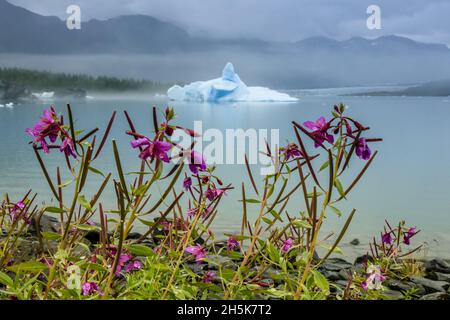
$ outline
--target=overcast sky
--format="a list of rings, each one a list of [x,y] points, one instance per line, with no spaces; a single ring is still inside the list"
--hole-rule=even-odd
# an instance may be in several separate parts
[[[318,35],[341,39],[345,39],[355,36],[375,37],[386,34],[394,34],[406,36],[420,41],[445,43],[450,46],[450,0],[275,0],[38,0],[7,0],[37,13],[48,15],[56,15],[62,18],[67,16],[65,12],[69,5],[76,4],[81,7],[83,21],[94,18],[103,19],[126,14],[144,14],[175,23],[194,35],[213,35],[219,37],[242,37],[281,41],[294,41]],[[382,30],[370,30],[366,27],[367,7],[373,3],[381,8]]]

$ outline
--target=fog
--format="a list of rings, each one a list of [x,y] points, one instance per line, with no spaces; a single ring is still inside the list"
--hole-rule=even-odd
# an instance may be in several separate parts
[[[186,82],[211,79],[220,76],[223,67],[229,61],[234,63],[236,71],[248,85],[268,86],[277,89],[293,89],[366,85],[378,85],[399,83],[406,84],[449,78],[450,72],[450,58],[448,53],[424,53],[420,55],[400,54],[396,55],[379,53],[369,55],[351,51],[335,55],[331,52],[319,52],[309,55],[307,53],[253,52],[234,50],[181,54],[150,55],[40,55],[18,54],[0,54],[0,67],[18,67],[30,69],[81,74],[114,76],[124,78],[147,79],[165,83]]]

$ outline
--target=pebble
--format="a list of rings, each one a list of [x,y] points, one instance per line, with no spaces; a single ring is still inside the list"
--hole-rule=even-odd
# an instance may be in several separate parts
[[[442,281],[437,281],[420,277],[414,276],[410,278],[413,283],[422,285],[425,289],[427,293],[442,292],[446,292],[446,291],[450,286],[450,284],[446,282]]]
[[[450,295],[448,293],[436,292],[434,293],[428,294],[421,297],[419,300],[448,300],[450,299]]]

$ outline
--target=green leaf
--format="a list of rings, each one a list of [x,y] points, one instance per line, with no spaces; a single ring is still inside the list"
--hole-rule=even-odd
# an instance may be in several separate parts
[[[7,269],[9,270],[16,273],[19,271],[30,272],[39,272],[44,270],[48,268],[45,264],[35,261],[29,261],[23,263],[17,264],[10,267]]]
[[[148,185],[144,184],[137,188],[138,189],[133,190],[133,194],[136,196],[140,196],[146,191],[147,187],[147,186]]]
[[[80,195],[78,198],[78,202],[81,203],[79,204],[89,211],[93,211],[92,210],[90,203],[85,197],[84,195]]]
[[[94,263],[90,263],[87,265],[87,269],[89,269],[101,272],[107,272],[108,270],[108,269],[98,264]]]
[[[270,225],[271,223],[272,225],[273,221],[266,217],[262,217],[262,219],[265,223]]]
[[[97,169],[93,167],[89,166],[88,169],[94,173],[103,176],[101,177],[105,177],[104,173]]]
[[[320,167],[319,172],[320,172],[327,168],[329,165],[329,161],[327,161]]]
[[[65,210],[57,207],[46,207],[45,212],[54,213],[60,214],[65,212]]]
[[[163,172],[163,162],[161,161],[160,160],[156,171],[153,178],[155,181],[160,179],[161,176]]]
[[[59,240],[61,237],[61,235],[57,233],[53,232],[42,232],[43,239],[44,238],[48,240]]]
[[[282,218],[281,217],[275,210],[271,210],[269,213],[276,219],[274,220],[278,220],[282,222],[283,222]]]
[[[86,130],[76,130],[75,132],[75,136],[78,136],[84,132]]]
[[[229,233],[225,233],[224,235],[228,237],[234,237],[237,241],[241,241],[246,239],[250,239],[253,237],[248,236],[244,236],[231,234]]]
[[[99,230],[99,227],[98,227],[94,225],[82,224],[78,224],[80,225],[76,225],[76,228],[83,231],[90,231]]]
[[[299,219],[295,219],[292,223],[293,226],[298,228],[302,228],[311,229],[312,227],[307,221]]]
[[[270,258],[273,262],[278,263],[279,263],[281,257],[280,254],[279,250],[269,241],[267,241],[266,244],[267,250]]]
[[[144,245],[135,244],[133,245],[129,245],[125,246],[130,252],[137,256],[152,256],[155,254],[152,249]]]
[[[126,175],[139,175],[144,174],[142,175],[147,175],[151,174],[151,172],[143,171],[132,171],[125,174]]]
[[[271,198],[269,197],[273,194],[274,190],[274,186],[275,185],[271,184],[270,183],[268,191],[266,195],[266,199]]]
[[[73,182],[74,182],[73,178],[72,180],[69,180],[65,182],[58,186],[61,188],[64,188],[71,184]]]
[[[246,199],[245,202],[248,203],[261,203],[261,201],[257,199]],[[243,201],[241,200],[240,200],[241,202]]]
[[[13,281],[8,275],[0,271],[0,283],[1,283],[6,286],[13,287],[14,282]]]
[[[153,226],[155,223],[155,221],[150,221],[142,219],[140,219],[138,218],[139,221],[145,225],[150,227],[154,227]]]
[[[345,195],[343,187],[339,179],[336,178],[334,182],[334,185],[338,191],[341,197],[345,197]]]
[[[328,282],[325,276],[323,276],[320,272],[316,271],[313,271],[314,281],[318,288],[328,293],[330,291],[330,287]]]
[[[308,199],[309,198],[313,198],[314,196],[314,192],[311,192],[307,194]],[[323,195],[323,192],[319,192],[321,191],[315,193],[316,197],[319,197]]]
[[[329,206],[335,214],[339,216],[339,217],[342,216],[342,212],[337,208],[333,206],[329,205]]]

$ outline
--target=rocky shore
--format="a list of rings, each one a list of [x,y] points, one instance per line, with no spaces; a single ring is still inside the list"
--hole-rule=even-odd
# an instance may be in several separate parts
[[[387,299],[394,300],[405,299],[406,295],[411,299],[430,300],[450,300],[450,261],[437,258],[419,261],[423,272],[423,276],[413,276],[400,280],[387,277],[383,285],[382,295]],[[337,292],[342,292],[348,285],[353,273],[364,269],[364,261],[371,260],[371,256],[361,256],[351,262],[341,258],[329,258],[319,267],[319,271],[326,277],[330,284],[331,294],[331,300]],[[36,221],[32,221],[27,236],[20,239],[14,263],[35,260],[39,255],[42,249],[46,250],[55,251],[57,242],[49,240],[39,241],[36,229]],[[200,275],[207,271],[217,271],[217,264],[232,270],[237,270],[241,260],[217,255],[207,257],[215,264],[190,262],[186,262],[187,266],[195,273]],[[79,245],[74,248],[74,255],[81,256],[89,256],[94,245],[99,243],[100,239],[99,231],[86,231]],[[283,281],[279,275],[280,271],[271,267],[266,270],[254,270],[262,273],[258,284],[264,286],[283,287]],[[44,215],[40,221],[40,228],[42,232],[57,232],[60,226],[57,219]],[[158,241],[156,237],[144,239],[143,244],[153,249]],[[127,239],[139,239],[142,235],[138,233],[130,233]],[[226,246],[226,242],[215,242],[217,250]],[[296,277],[296,273],[291,276]]]

